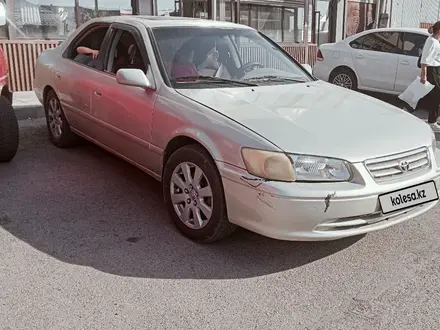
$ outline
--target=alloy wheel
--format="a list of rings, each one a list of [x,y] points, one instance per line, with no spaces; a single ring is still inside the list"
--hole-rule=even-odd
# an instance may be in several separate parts
[[[50,129],[52,134],[56,139],[60,138],[62,134],[62,130],[63,122],[61,112],[62,114],[61,106],[59,102],[54,98],[53,98],[49,101],[48,114],[48,120]]]
[[[173,207],[180,220],[188,227],[194,229],[201,229],[207,225],[211,218],[213,210],[213,194],[211,186],[205,174],[200,167],[190,162],[182,162],[175,168],[171,177],[170,188],[171,199]]]
[[[349,75],[348,75],[345,73],[338,73],[333,80],[333,84],[349,89],[351,89],[353,88],[353,84],[352,80]]]

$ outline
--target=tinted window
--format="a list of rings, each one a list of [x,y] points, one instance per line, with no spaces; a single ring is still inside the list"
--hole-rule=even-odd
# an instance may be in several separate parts
[[[165,66],[166,72],[174,84],[180,77],[196,76],[200,75],[237,81],[246,81],[250,79],[262,79],[267,76],[280,77],[283,79],[267,81],[263,83],[277,84],[305,82],[310,80],[301,67],[293,61],[291,57],[281,51],[279,47],[262,37],[258,32],[245,28],[184,27],[175,27],[171,28],[154,28],[153,33],[157,43],[160,56]]]
[[[380,52],[400,54],[401,52],[399,45],[400,32],[376,32],[374,33],[370,33],[366,35],[362,36],[355,40],[350,43],[351,48]]]
[[[427,37],[428,36],[416,33],[404,33],[403,40],[403,51],[405,55],[414,56],[414,57],[418,57],[422,54],[423,47],[426,41]]]
[[[106,65],[106,71],[116,74],[119,69],[130,68],[140,69],[146,73],[148,66],[148,59],[146,53],[141,51],[143,47],[131,32],[123,30],[115,29],[114,37],[111,45],[107,64]]]

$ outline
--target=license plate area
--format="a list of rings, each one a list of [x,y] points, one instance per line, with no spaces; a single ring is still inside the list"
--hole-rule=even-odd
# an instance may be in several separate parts
[[[388,214],[394,212],[399,211],[416,206],[437,200],[439,199],[438,192],[434,181],[424,183],[409,187],[392,192],[380,195],[379,200],[383,215],[384,214]]]

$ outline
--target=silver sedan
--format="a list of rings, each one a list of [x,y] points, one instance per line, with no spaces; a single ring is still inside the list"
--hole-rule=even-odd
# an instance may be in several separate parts
[[[35,92],[45,108],[50,138],[58,148],[75,147],[81,138],[89,140],[143,170],[162,182],[164,199],[171,218],[184,235],[199,242],[212,242],[230,235],[239,226],[273,238],[288,240],[329,240],[362,234],[388,227],[420,215],[438,203],[440,153],[436,148],[435,137],[427,124],[411,115],[381,101],[318,80],[274,42],[250,27],[224,22],[178,18],[133,16],[94,19],[83,25],[58,47],[41,53],[36,66]]]

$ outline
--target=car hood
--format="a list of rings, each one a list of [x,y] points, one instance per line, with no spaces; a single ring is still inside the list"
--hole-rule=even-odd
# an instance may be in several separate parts
[[[410,114],[384,102],[360,93],[351,91],[322,81],[316,81],[309,83],[288,84],[272,86],[233,88],[193,89],[178,89],[179,93],[220,113],[245,126],[268,140],[286,152],[293,153],[320,155],[345,159],[353,162],[406,151],[431,144],[432,132],[429,126],[421,120]]]

